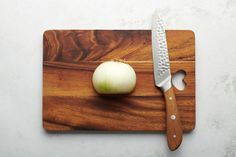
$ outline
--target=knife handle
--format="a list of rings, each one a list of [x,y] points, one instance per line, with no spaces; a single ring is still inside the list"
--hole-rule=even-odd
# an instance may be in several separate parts
[[[182,141],[182,133],[183,135],[182,127],[178,110],[176,102],[175,93],[174,95],[173,87],[171,87],[171,88],[164,92],[164,95],[166,103],[166,116],[167,138],[169,149],[173,151],[177,149],[180,145]]]

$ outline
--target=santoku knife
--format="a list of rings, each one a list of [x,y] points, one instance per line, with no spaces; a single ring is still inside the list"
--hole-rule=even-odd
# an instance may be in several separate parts
[[[170,150],[176,150],[180,145],[182,141],[182,128],[175,97],[174,91],[172,86],[169,60],[167,44],[166,35],[162,19],[161,19],[156,10],[153,16],[152,23],[152,49],[153,59],[154,73],[155,85],[161,88],[164,94],[166,105],[166,128],[168,147],[169,145]]]

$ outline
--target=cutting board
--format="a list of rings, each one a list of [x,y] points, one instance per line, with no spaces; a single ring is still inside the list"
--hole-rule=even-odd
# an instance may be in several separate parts
[[[165,131],[166,127],[165,108],[165,104],[161,90],[154,85],[153,69],[151,45],[151,30],[47,30],[43,36],[43,127],[48,131],[61,131],[84,130],[107,131]],[[195,41],[194,32],[187,30],[167,30],[167,39],[171,69],[171,73],[174,74],[180,70],[184,70],[187,73],[184,79],[186,86],[184,90],[180,91],[175,88],[176,97],[181,119],[183,130],[186,132],[193,130],[195,126]],[[120,59],[128,63],[135,69],[137,76],[137,82],[135,90],[130,95],[102,96],[98,95],[94,90],[91,81],[93,72],[98,65],[104,61],[112,60],[114,59]]]

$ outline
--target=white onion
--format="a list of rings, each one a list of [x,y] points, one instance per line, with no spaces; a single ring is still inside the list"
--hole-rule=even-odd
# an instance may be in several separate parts
[[[135,86],[136,82],[136,75],[134,69],[128,64],[117,61],[106,61],[98,66],[95,70],[93,76],[92,80],[94,88],[99,94],[126,94],[132,92]]]

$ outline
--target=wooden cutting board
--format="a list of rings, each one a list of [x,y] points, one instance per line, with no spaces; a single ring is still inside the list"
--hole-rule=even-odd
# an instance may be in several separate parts
[[[162,93],[154,84],[151,45],[151,30],[49,30],[44,33],[43,40],[43,127],[49,131],[93,130],[106,131],[163,131],[166,129],[165,110],[165,105]],[[195,126],[195,39],[193,31],[183,30],[169,30],[167,34],[168,48],[172,75],[180,70],[184,70],[187,74],[184,80],[186,83],[186,88],[182,91],[175,89],[176,97],[184,132],[193,130]],[[92,86],[91,79],[94,70],[101,62],[115,59],[123,59],[135,69],[137,76],[137,84],[134,92],[129,95],[121,96],[101,96],[96,93]]]

